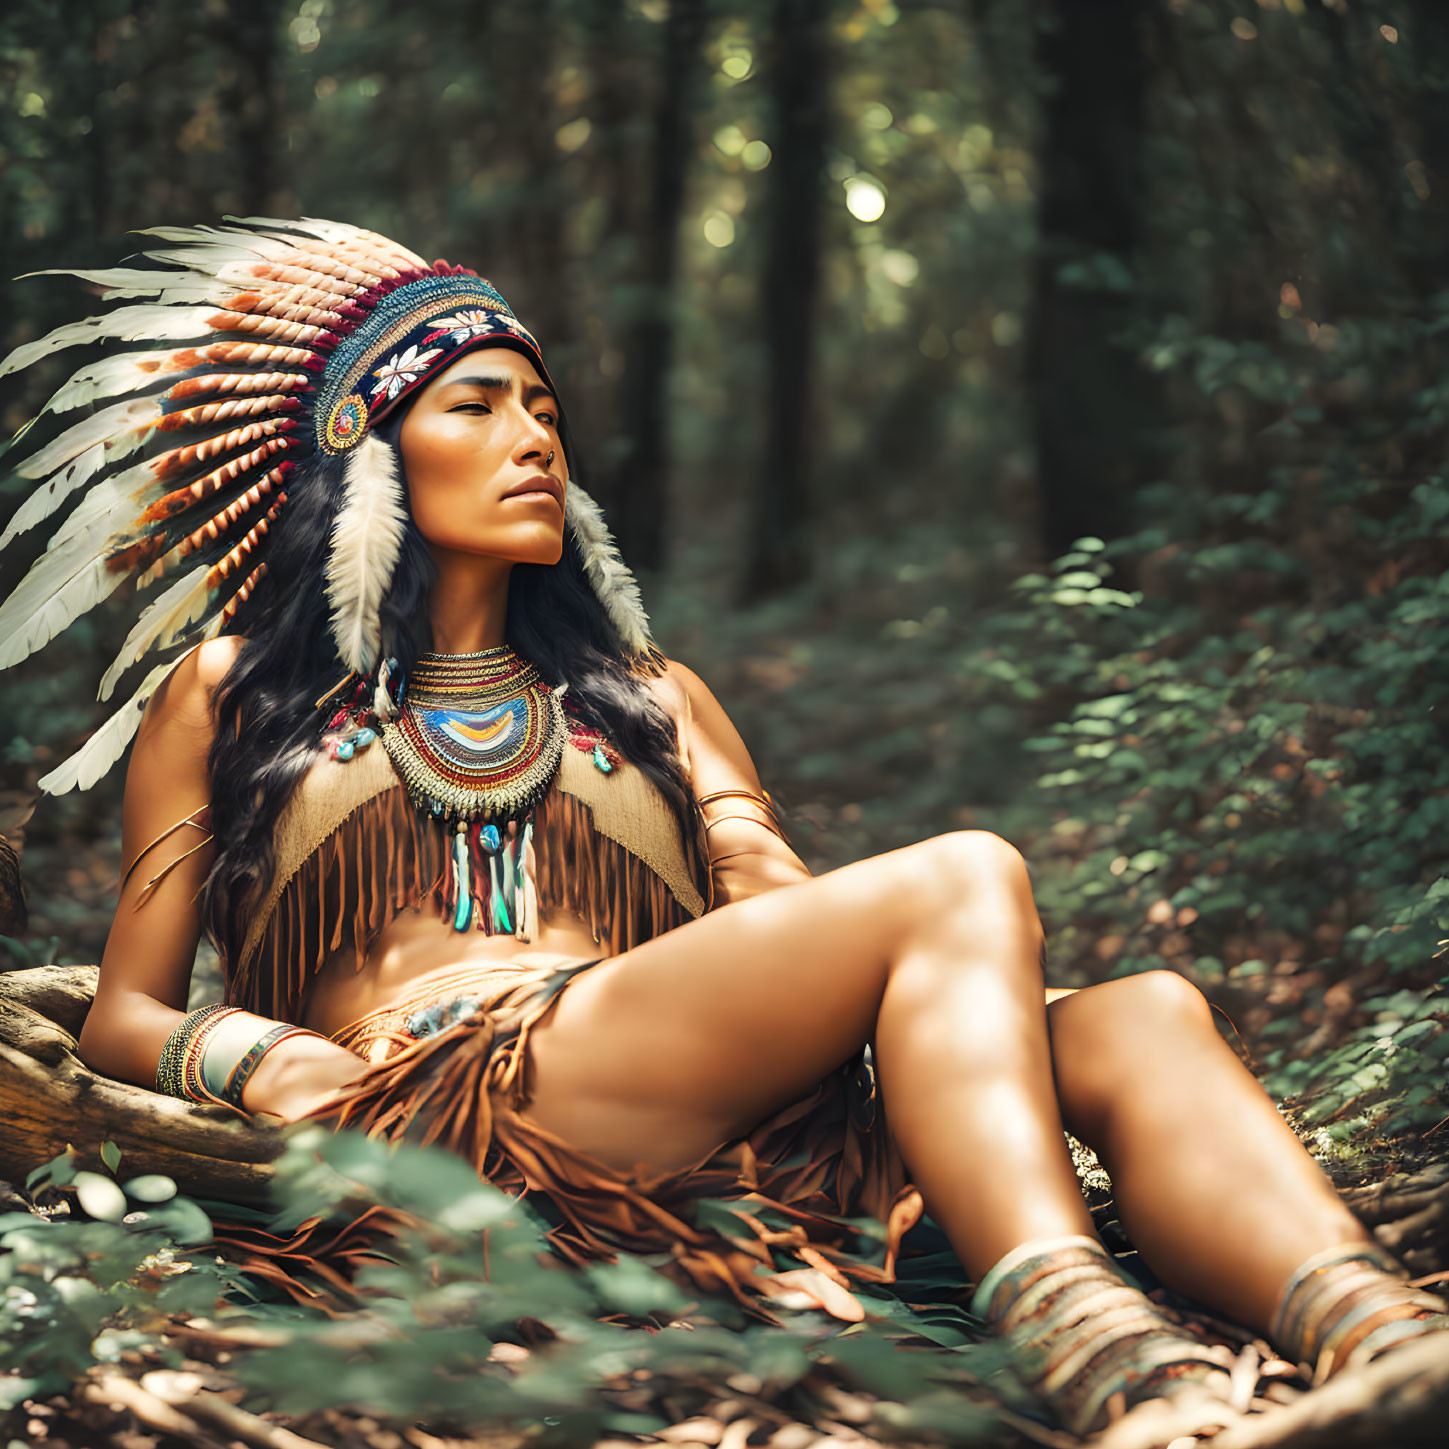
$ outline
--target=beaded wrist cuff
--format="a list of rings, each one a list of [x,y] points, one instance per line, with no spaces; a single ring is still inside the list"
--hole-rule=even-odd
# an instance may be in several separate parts
[[[242,1103],[243,1090],[265,1055],[277,1044],[288,1037],[301,1034],[314,1035],[305,1028],[290,1024],[282,1023],[270,1029],[240,1058],[230,1072],[221,1096],[223,1101],[240,1110],[244,1110]]]
[[[219,1020],[238,1011],[238,1007],[215,1003],[187,1014],[167,1039],[158,1062],[156,1081],[157,1092],[190,1100],[211,1101],[210,1095],[195,1089],[202,1050],[207,1035]]]

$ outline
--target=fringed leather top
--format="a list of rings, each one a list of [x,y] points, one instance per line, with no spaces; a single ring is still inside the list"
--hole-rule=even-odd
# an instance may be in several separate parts
[[[305,775],[280,815],[275,834],[275,871],[266,896],[254,907],[237,959],[225,963],[227,1000],[265,1016],[297,1021],[308,982],[336,953],[353,952],[360,969],[372,945],[397,915],[410,907],[434,908],[451,924],[458,916],[459,873],[453,866],[454,843],[440,826],[412,806],[385,750],[374,744],[346,762],[323,756]],[[641,770],[617,756],[607,771],[595,764],[593,736],[579,736],[567,747],[548,793],[535,809],[531,828],[521,839],[514,829],[498,859],[517,859],[523,876],[511,898],[523,902],[514,919],[498,909],[498,865],[490,862],[461,876],[471,882],[471,928],[532,940],[541,915],[562,911],[579,917],[607,955],[617,954],[704,913],[710,897],[709,860],[697,811],[693,838],[685,840],[664,797]]]

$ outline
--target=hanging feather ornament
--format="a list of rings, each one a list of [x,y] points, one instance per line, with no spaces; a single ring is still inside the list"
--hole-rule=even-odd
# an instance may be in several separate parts
[[[565,521],[579,549],[585,574],[606,615],[628,652],[646,656],[652,649],[648,623],[637,582],[623,561],[598,505],[578,484],[569,481],[566,491]]]
[[[126,344],[80,365],[5,450],[12,477],[30,485],[0,536],[1,549],[59,513],[65,515],[17,588],[0,606],[0,668],[18,663],[123,585],[168,584],[142,612],[101,683],[102,699],[145,654],[203,641],[233,628],[240,609],[267,578],[267,545],[289,491],[324,486],[315,462],[349,453],[325,580],[332,633],[342,665],[365,679],[379,660],[381,607],[396,564],[406,517],[397,455],[371,431],[377,422],[464,350],[502,345],[522,352],[552,388],[538,345],[491,284],[468,269],[433,263],[375,232],[320,219],[244,218],[220,226],[160,227],[141,233],[156,243],[130,266],[74,272],[116,307],[26,343],[0,363],[0,377],[76,345]],[[591,498],[571,484],[566,521],[599,604],[626,653],[657,664],[638,592]],[[92,783],[124,752],[146,702],[175,664],[154,667],[130,700],[79,753],[40,782],[52,793]],[[375,692],[381,722],[397,709],[395,692],[380,678]]]
[[[342,664],[360,676],[370,673],[379,656],[381,635],[380,606],[392,580],[404,535],[406,516],[396,450],[371,433],[348,456],[345,467],[345,495],[332,531],[326,574],[331,630]]]

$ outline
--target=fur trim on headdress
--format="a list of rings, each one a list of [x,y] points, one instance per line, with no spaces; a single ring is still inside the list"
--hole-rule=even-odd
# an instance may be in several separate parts
[[[635,655],[648,655],[653,651],[648,622],[637,581],[622,559],[597,503],[578,485],[570,480],[566,488],[565,521],[579,548],[586,577],[627,651]]]
[[[347,457],[345,467],[345,496],[332,531],[326,574],[331,629],[342,664],[355,673],[367,675],[377,661],[381,646],[380,607],[392,580],[405,531],[406,516],[396,450],[371,433]]]

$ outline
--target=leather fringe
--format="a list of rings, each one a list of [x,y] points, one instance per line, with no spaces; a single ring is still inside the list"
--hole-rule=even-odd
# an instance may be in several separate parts
[[[351,951],[360,970],[373,944],[397,914],[411,907],[431,908],[450,925],[458,902],[449,834],[413,807],[399,787],[371,797],[351,813],[301,865],[278,896],[269,921],[256,944],[229,975],[227,1000],[263,1015],[296,1021],[308,982],[336,952]],[[659,875],[630,851],[595,828],[591,806],[554,788],[536,808],[532,832],[533,886],[525,889],[522,929],[533,931],[540,913],[558,909],[579,915],[606,955],[618,954],[692,918]],[[494,875],[483,858],[472,868],[473,927],[491,935]],[[505,848],[519,848],[521,835],[508,840]]]
[[[624,1252],[665,1257],[661,1270],[689,1292],[728,1296],[754,1318],[779,1323],[769,1300],[779,1294],[801,1294],[838,1318],[857,1321],[865,1312],[848,1287],[893,1282],[902,1239],[922,1215],[922,1204],[888,1132],[871,1077],[849,1062],[744,1137],[721,1145],[694,1164],[652,1176],[622,1174],[540,1126],[527,1115],[529,1038],[573,976],[597,963],[582,960],[482,998],[477,1014],[422,1040],[404,1044],[312,1116],[330,1126],[357,1128],[386,1140],[442,1144],[472,1164],[484,1178],[511,1197],[531,1200],[554,1225],[546,1236],[551,1250],[567,1263],[582,1265]],[[705,1197],[733,1202],[736,1228],[701,1224],[695,1205]],[[864,1259],[851,1217],[874,1216],[884,1225],[883,1246]],[[310,1244],[275,1246],[273,1256],[295,1252],[312,1269],[317,1254]],[[377,1033],[365,1018],[358,1031]]]
[[[662,878],[636,856],[596,829],[591,807],[571,794],[554,790],[540,803],[535,814],[534,841],[537,863],[536,884],[541,909],[556,908],[579,915],[608,955],[621,953],[693,918],[677,901]]]

